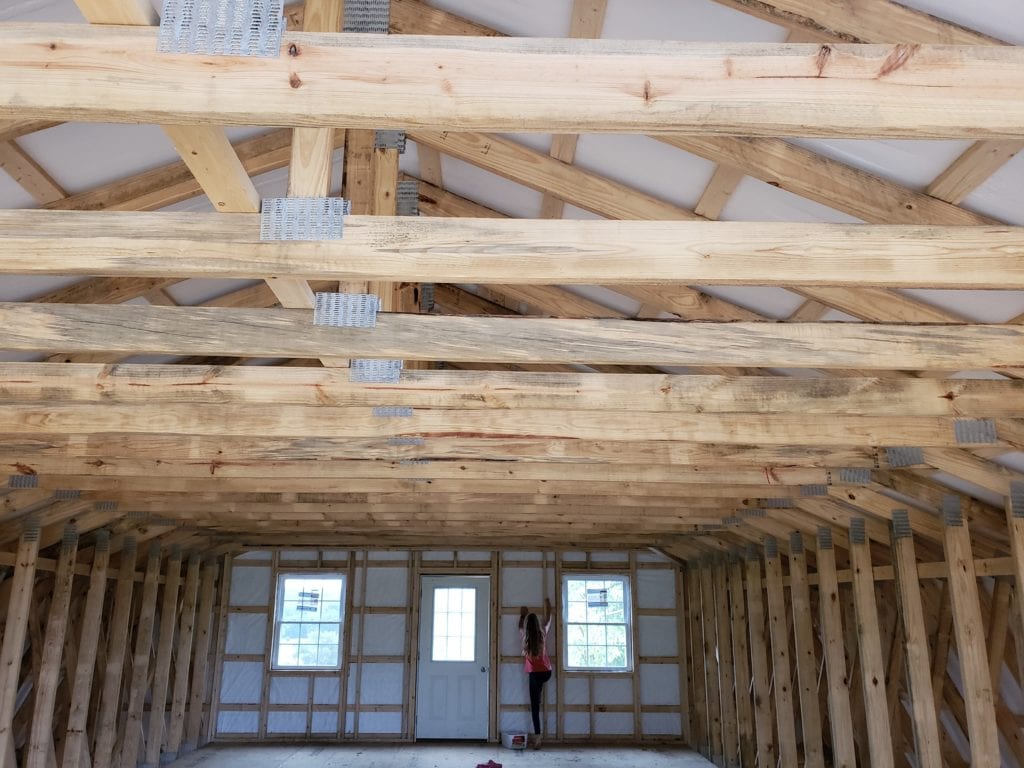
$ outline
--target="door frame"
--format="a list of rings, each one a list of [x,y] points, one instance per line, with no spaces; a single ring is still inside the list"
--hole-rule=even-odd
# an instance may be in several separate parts
[[[492,567],[446,567],[442,564],[424,567],[422,563],[415,571],[413,602],[414,617],[410,634],[410,686],[408,699],[409,735],[414,742],[418,739],[416,734],[419,691],[420,630],[422,621],[423,587],[423,577],[487,577],[489,584],[489,606],[488,629],[489,633],[488,652],[488,726],[486,743],[497,743],[500,739],[497,722],[498,704],[498,678],[500,659],[500,649],[498,639],[500,624],[499,608],[500,604],[500,572],[495,554],[492,552]]]

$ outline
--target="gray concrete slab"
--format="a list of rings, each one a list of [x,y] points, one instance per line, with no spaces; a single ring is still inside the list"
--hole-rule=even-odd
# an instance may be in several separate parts
[[[713,765],[695,752],[675,747],[547,746],[537,752],[508,750],[496,745],[430,744],[392,745],[214,745],[185,756],[170,764],[169,768],[473,768],[492,759],[506,768],[623,768],[630,766],[641,768],[705,768]]]

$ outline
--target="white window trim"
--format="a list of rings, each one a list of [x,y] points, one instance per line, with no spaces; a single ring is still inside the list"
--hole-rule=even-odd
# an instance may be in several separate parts
[[[283,570],[276,571],[272,645],[269,668],[273,671],[335,671],[343,668],[345,656],[345,637],[344,633],[346,617],[346,591],[348,587],[346,574],[335,571],[320,571],[305,569]],[[338,578],[341,582],[339,633],[339,644],[338,661],[336,665],[320,666],[292,665],[282,665],[277,662],[278,656],[283,594],[281,587],[284,578],[312,579]]]
[[[561,648],[564,670],[574,672],[588,672],[614,675],[618,674],[633,673],[635,664],[633,642],[634,621],[632,591],[632,582],[628,574],[608,573],[578,572],[578,573],[562,573],[561,596]],[[598,581],[618,580],[623,582],[624,609],[626,633],[626,651],[627,663],[625,667],[597,667],[573,666],[569,664],[568,626],[577,623],[568,621],[568,584],[569,580]]]

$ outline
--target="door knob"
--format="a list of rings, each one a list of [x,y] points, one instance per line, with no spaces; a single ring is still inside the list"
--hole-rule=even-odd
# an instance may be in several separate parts
[[[487,669],[485,666],[481,666],[480,671],[483,673],[487,671]]]

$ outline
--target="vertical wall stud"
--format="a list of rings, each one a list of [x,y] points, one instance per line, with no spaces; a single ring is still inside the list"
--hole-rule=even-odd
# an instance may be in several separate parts
[[[142,724],[149,669],[160,576],[161,552],[159,545],[153,545],[150,549],[143,585],[141,600],[141,608],[136,626],[135,645],[128,695],[128,704],[119,765],[123,768],[136,768],[142,736]],[[129,567],[126,561],[122,561],[122,567]]]
[[[725,765],[730,768],[738,765],[738,726],[737,719],[733,649],[732,644],[729,594],[727,587],[727,562],[717,561],[714,566],[713,577],[715,591],[717,650],[720,679],[720,703],[722,715],[722,727],[723,753]]]
[[[757,764],[761,766],[776,766],[776,753],[770,696],[770,685],[767,644],[765,634],[765,610],[760,558],[755,548],[751,548],[747,553],[745,572],[746,577],[747,613],[750,641],[751,668],[757,754]]]
[[[855,768],[856,762],[849,689],[849,679],[847,674],[838,579],[831,529],[822,527],[818,531],[817,567],[819,582],[819,607],[822,632],[822,643],[828,681],[829,720],[831,727],[833,762],[836,768]]]
[[[82,626],[79,640],[78,655],[73,681],[62,766],[66,768],[77,768],[90,764],[86,731],[101,628],[103,624],[103,610],[107,585],[107,573],[110,555],[109,534],[105,531],[99,531],[96,536],[89,588],[81,618]]]
[[[122,547],[114,600],[113,615],[109,623],[107,644],[99,711],[96,720],[93,759],[93,768],[109,768],[113,763],[113,755],[123,674],[126,666],[125,662],[134,585],[134,573],[136,554],[136,543],[134,538],[128,538]]]
[[[200,598],[195,629],[195,644],[192,665],[192,677],[188,713],[183,746],[181,751],[188,753],[198,748],[199,744],[203,711],[208,688],[207,683],[209,674],[208,666],[214,609],[217,567],[215,559],[204,564],[202,575],[202,584],[200,590]]]
[[[873,569],[869,543],[865,531],[863,518],[852,518],[850,528],[850,553],[855,612],[857,620],[858,640],[870,756],[873,768],[893,768],[894,761],[885,687],[885,667],[882,654]]]
[[[771,644],[779,757],[783,766],[794,766],[798,764],[795,719],[790,670],[789,637],[782,569],[777,542],[774,537],[768,536],[765,541],[765,580]]]
[[[977,580],[968,526],[960,508],[960,498],[948,495],[944,501],[943,512],[946,524],[944,538],[945,557],[949,570],[949,582],[957,655],[960,667],[969,735],[972,764],[977,766],[1001,764],[993,695],[985,639],[985,628],[981,614]]]
[[[171,698],[172,704],[170,718],[167,729],[166,753],[162,759],[169,762],[177,757],[183,737],[188,689],[193,636],[195,627],[201,562],[198,555],[192,555],[188,562],[178,630],[178,640],[175,655],[174,681]]]
[[[718,765],[722,765],[724,759],[722,735],[721,681],[717,651],[718,639],[713,581],[713,562],[709,560],[702,564],[700,585],[702,602],[703,648],[706,672],[706,693],[708,701],[708,710],[710,753],[710,759]]]
[[[707,713],[706,678],[706,661],[703,655],[703,628],[701,618],[703,609],[699,585],[700,579],[700,567],[697,561],[689,561],[685,570],[684,579],[687,590],[690,623],[689,640],[692,693],[691,697],[693,741],[691,745],[707,757],[710,753],[709,723]]]
[[[157,651],[154,667],[150,707],[149,727],[146,735],[144,768],[158,768],[166,721],[166,708],[175,626],[177,622],[177,607],[181,576],[182,557],[180,548],[175,547],[172,551],[167,563],[161,608]]]
[[[753,710],[749,682],[751,678],[746,603],[744,592],[742,563],[735,557],[729,564],[729,601],[732,612],[733,659],[735,674],[736,707],[739,743],[740,761],[741,766],[753,766],[756,759],[754,735]]]
[[[822,739],[822,726],[817,688],[817,662],[815,654],[811,616],[810,593],[802,533],[792,532],[790,539],[790,578],[796,658],[804,752],[804,763],[807,768],[824,768],[824,759]]]
[[[906,665],[914,731],[915,751],[919,768],[942,768],[938,723],[935,708],[928,647],[928,642],[915,549],[909,518],[904,510],[894,510],[892,518],[893,535],[892,550],[898,598],[905,636]]]

